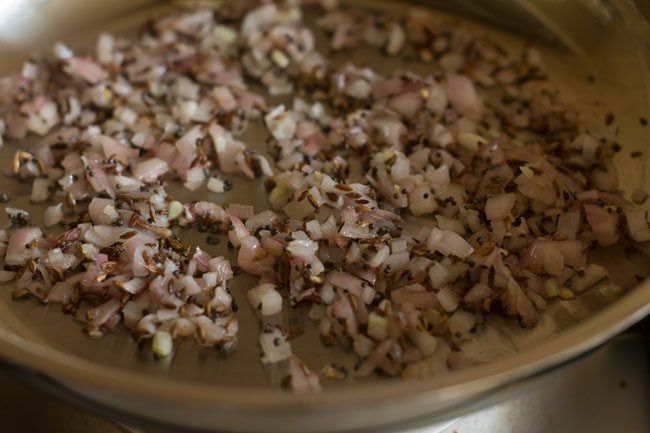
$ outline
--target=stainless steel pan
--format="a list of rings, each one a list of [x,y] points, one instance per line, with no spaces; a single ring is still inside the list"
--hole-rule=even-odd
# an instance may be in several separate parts
[[[241,341],[235,354],[227,359],[189,343],[182,345],[172,363],[153,361],[127,334],[111,335],[98,342],[86,338],[75,323],[55,306],[42,307],[35,301],[11,301],[10,288],[0,288],[0,356],[11,363],[46,378],[51,388],[121,419],[202,431],[261,432],[325,432],[388,428],[406,422],[427,422],[444,418],[504,396],[537,376],[591,350],[650,313],[650,281],[639,282],[635,275],[645,276],[649,261],[645,252],[631,252],[622,245],[597,253],[600,261],[607,264],[616,282],[626,289],[622,294],[605,286],[574,301],[554,305],[536,330],[524,331],[504,321],[493,321],[500,337],[512,348],[509,354],[484,352],[488,363],[463,371],[420,381],[374,380],[327,383],[322,394],[296,397],[279,389],[281,373],[259,365],[256,341],[258,325],[251,311],[240,309]],[[624,149],[615,161],[621,173],[621,187],[628,193],[641,186],[649,191],[644,158],[631,158],[630,152],[646,150],[647,133],[637,120],[647,114],[647,49],[644,24],[630,3],[570,2],[485,2],[445,2],[482,19],[513,24],[507,27],[543,38],[542,49],[552,74],[589,119],[598,124],[609,110],[615,115],[619,129],[617,137]],[[0,1],[0,71],[15,69],[33,50],[46,49],[58,38],[80,48],[86,45],[102,30],[127,31],[167,5],[146,0],[87,2],[80,0]],[[294,350],[316,369],[332,359],[349,366],[354,362],[349,356],[321,346],[305,313],[299,310],[286,313],[283,321],[308,332],[293,343]],[[258,209],[265,207],[261,185],[236,180],[232,192],[219,196],[199,192],[195,198],[252,203]],[[38,223],[39,211],[28,203],[29,187],[1,177],[0,186],[14,197],[10,205],[30,210]],[[357,61],[384,62],[385,69],[401,66],[360,51],[353,54]],[[233,290],[241,305],[247,304],[240,289],[254,282],[242,277]],[[520,44],[520,39],[494,29],[494,35],[508,45]],[[372,7],[403,8],[403,4],[366,1]],[[16,144],[9,144],[0,152],[0,161],[5,162]],[[263,142],[262,131],[252,131],[248,142]],[[225,248],[206,246],[208,252],[229,254]],[[193,243],[202,242],[201,235],[187,233]]]

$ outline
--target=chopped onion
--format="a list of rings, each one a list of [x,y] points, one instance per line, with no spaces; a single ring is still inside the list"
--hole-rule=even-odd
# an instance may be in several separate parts
[[[217,193],[223,193],[225,190],[225,182],[220,179],[216,177],[211,177],[208,181],[208,182],[207,186],[210,191]]]
[[[447,324],[449,328],[450,334],[454,337],[458,339],[464,339],[469,338],[469,334],[475,324],[475,317],[471,313],[461,310],[457,310],[448,318]]]
[[[64,217],[62,208],[63,204],[59,203],[59,204],[51,206],[47,208],[44,214],[43,221],[45,227],[49,228],[61,223]]]
[[[507,217],[515,203],[516,195],[512,193],[505,193],[507,194],[502,194],[491,197],[487,200],[485,212],[488,219],[492,221],[501,220]]]
[[[5,283],[11,281],[15,278],[16,274],[15,272],[0,270],[0,283]]]
[[[155,355],[160,358],[165,358],[170,356],[172,352],[173,348],[173,341],[171,336],[168,332],[162,331],[157,331],[154,335],[152,342],[152,349]]]
[[[317,393],[321,391],[318,375],[309,370],[307,366],[301,360],[294,356],[289,359],[288,373],[289,372],[291,390],[298,394],[313,393]]]
[[[155,182],[157,179],[168,171],[168,166],[167,162],[158,158],[152,158],[142,162],[137,165],[134,170],[134,175],[137,179],[148,183]]]
[[[268,327],[261,333],[259,341],[263,354],[261,360],[264,364],[274,364],[293,357],[291,347],[282,330],[276,327]]]
[[[357,375],[422,376],[483,361],[466,349],[477,346],[473,331],[490,331],[493,315],[507,316],[524,327],[535,327],[551,300],[571,300],[608,277],[606,269],[593,263],[587,249],[615,245],[625,236],[637,242],[650,241],[647,213],[636,207],[648,195],[636,190],[629,201],[621,196],[610,149],[585,128],[580,115],[561,98],[534,49],[513,57],[489,38],[463,26],[440,22],[423,9],[414,7],[397,17],[337,6],[335,1],[311,0],[232,7],[227,2],[175,11],[152,21],[150,31],[127,37],[100,34],[92,54],[76,53],[62,43],[55,43],[52,59],[33,58],[16,73],[0,78],[0,147],[6,137],[17,143],[7,161],[7,174],[31,185],[30,202],[39,206],[54,198],[63,202],[44,211],[45,233],[31,224],[29,212],[7,206],[11,233],[0,231],[0,281],[11,281],[15,297],[32,296],[75,313],[90,337],[99,338],[123,325],[138,341],[149,340],[157,358],[172,357],[175,339],[187,337],[227,353],[237,347],[239,324],[227,282],[239,271],[260,278],[246,295],[264,323],[282,312],[282,302],[308,310],[326,345],[352,345],[358,361]],[[325,30],[333,49],[380,50],[389,56],[409,51],[425,63],[438,62],[436,74],[374,69],[351,58],[341,63],[322,53],[313,29],[303,20],[307,7],[322,6],[317,24]],[[296,334],[267,324],[259,337],[263,364],[280,363],[294,392],[319,392],[318,376],[293,354],[288,340]],[[196,201],[201,187],[220,195],[232,187],[224,176],[238,176],[268,189],[269,210],[251,196],[242,204],[230,202],[228,196],[207,195],[224,202]],[[204,232],[211,250],[226,233],[237,265],[183,241],[192,229]],[[255,122],[266,128],[267,142],[259,144],[247,130]],[[323,375],[340,380],[343,370],[328,362]]]
[[[282,298],[276,289],[274,284],[266,283],[250,289],[247,294],[250,302],[253,308],[260,311],[263,316],[268,316],[278,314],[282,309]]]
[[[453,312],[458,308],[459,302],[459,296],[452,291],[448,288],[443,288],[437,293],[437,297],[440,304],[445,311],[449,312]]]
[[[374,312],[371,312],[368,318],[368,335],[376,341],[383,341],[387,336],[387,329],[388,323],[386,319],[380,315]]]
[[[432,356],[435,352],[438,346],[438,339],[425,330],[412,329],[408,331],[409,338],[418,349],[422,355],[422,356],[426,358]]]
[[[427,240],[427,247],[432,250],[438,251],[445,255],[452,255],[463,258],[469,256],[473,251],[473,249],[469,243],[456,233],[449,230],[441,230],[437,228],[433,228]]]

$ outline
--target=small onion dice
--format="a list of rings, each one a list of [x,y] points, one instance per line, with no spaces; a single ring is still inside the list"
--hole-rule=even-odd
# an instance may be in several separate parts
[[[247,294],[250,303],[253,308],[259,311],[264,316],[274,315],[280,313],[282,309],[282,298],[274,284],[266,283],[250,289]]]

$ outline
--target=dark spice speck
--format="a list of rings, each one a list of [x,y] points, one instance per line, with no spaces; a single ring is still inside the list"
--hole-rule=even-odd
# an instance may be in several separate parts
[[[30,222],[30,218],[29,214],[19,212],[10,216],[10,218],[12,226],[17,227],[21,227],[25,226]]]
[[[220,244],[221,240],[220,239],[217,235],[211,234],[206,237],[206,242],[210,245],[216,245]]]

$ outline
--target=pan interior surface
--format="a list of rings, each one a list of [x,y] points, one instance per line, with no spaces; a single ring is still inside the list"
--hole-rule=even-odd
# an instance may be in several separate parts
[[[71,317],[62,313],[59,305],[42,305],[36,299],[12,301],[11,288],[0,288],[0,327],[5,335],[13,334],[39,350],[28,351],[25,345],[0,344],[0,354],[19,363],[29,358],[28,366],[91,390],[103,383],[108,391],[112,388],[110,371],[132,376],[158,386],[136,391],[152,395],[165,390],[161,398],[173,398],[175,385],[204,394],[209,390],[236,390],[242,401],[255,401],[255,394],[283,396],[277,401],[297,401],[275,389],[283,380],[283,370],[261,365],[259,358],[258,336],[260,325],[246,298],[245,291],[255,284],[255,278],[240,274],[231,286],[234,298],[239,305],[240,334],[237,349],[227,356],[189,341],[179,344],[171,361],[157,360],[123,330],[98,340],[87,338]],[[550,305],[536,329],[521,329],[516,321],[490,316],[487,328],[468,343],[480,359],[491,364],[492,386],[505,382],[513,362],[507,359],[530,352],[535,354],[522,359],[542,369],[545,356],[559,362],[558,353],[572,345],[564,336],[563,346],[555,346],[552,341],[577,327],[583,330],[571,334],[584,340],[572,342],[579,347],[589,335],[591,347],[610,334],[593,321],[607,313],[606,324],[631,323],[631,317],[642,318],[650,301],[650,285],[641,282],[648,274],[650,259],[644,249],[622,244],[593,252],[593,260],[607,267],[615,284],[606,284],[575,299]],[[646,130],[637,120],[647,114],[643,71],[634,49],[619,49],[629,41],[623,28],[614,27],[590,39],[592,45],[585,59],[560,44],[543,41],[539,46],[554,82],[560,87],[566,100],[571,102],[584,116],[585,123],[609,138],[616,137],[623,150],[614,157],[626,199],[638,188],[648,190],[645,172],[646,157],[636,158],[631,155],[646,151]],[[89,47],[100,30],[121,33],[132,31],[154,14],[165,13],[170,4],[119,1],[102,4],[97,11],[74,7],[79,1],[47,1],[40,11],[36,8],[14,9],[0,7],[0,22],[6,24],[0,35],[0,54],[9,59],[2,67],[2,74],[15,70],[32,50],[47,50],[53,41],[62,40],[74,47]],[[294,352],[316,371],[332,361],[353,371],[356,360],[352,354],[321,344],[317,325],[310,320],[305,308],[285,309],[278,321],[287,329],[303,329],[305,334],[291,341]],[[263,180],[250,182],[234,177],[232,191],[217,195],[203,189],[192,194],[192,199],[213,201],[219,204],[238,203],[254,205],[256,212],[268,208]],[[428,66],[415,60],[383,57],[379,52],[362,47],[333,57],[339,64],[353,58],[357,64],[372,66],[383,73],[406,68],[426,75]],[[372,382],[403,389],[405,385],[387,378],[351,379],[324,382],[325,394],[308,401],[327,400],[332,396],[365,394],[366,400],[372,400]],[[1,176],[0,190],[13,196],[10,206],[29,210],[35,224],[39,225],[43,208],[29,203],[30,185]],[[441,378],[433,378],[412,388],[422,392],[442,386],[459,387],[469,379],[481,380],[471,369]],[[213,256],[223,254],[233,262],[237,259],[226,246],[225,237],[218,246],[205,244],[205,235],[192,230],[180,234],[186,242],[200,246]],[[88,382],[85,373],[48,368],[64,359],[56,355],[52,364],[47,363],[48,353],[62,354],[81,363],[101,377]],[[530,40],[474,23],[515,53]],[[242,140],[266,155],[266,130],[259,123],[249,128]],[[365,7],[399,11],[403,3],[368,1],[348,2]],[[20,144],[7,142],[0,152],[0,162],[8,161]],[[616,120],[615,128],[604,129],[602,118],[611,112]],[[177,185],[169,184],[169,194],[186,197],[188,193]],[[47,15],[53,18],[37,30],[32,24]],[[10,224],[2,212],[0,226],[6,227]],[[10,34],[19,34],[25,38],[8,40]],[[623,301],[633,295],[637,306]],[[17,347],[30,355],[10,352]],[[617,53],[603,61],[604,53]],[[318,41],[323,50],[326,41]]]

